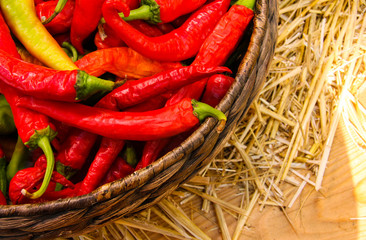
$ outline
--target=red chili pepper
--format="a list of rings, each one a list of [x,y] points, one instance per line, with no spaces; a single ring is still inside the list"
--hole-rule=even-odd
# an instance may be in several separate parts
[[[125,21],[136,20],[136,19],[145,20],[155,24],[158,23],[166,23],[170,22],[183,15],[190,13],[194,11],[203,5],[207,0],[193,0],[189,1],[179,0],[141,0],[141,5],[138,9],[131,10],[128,16],[121,14],[120,15]]]
[[[100,24],[98,27],[98,31],[95,36],[94,41],[95,46],[96,44],[97,49],[104,49],[116,47],[123,47],[127,46],[116,34],[112,28],[107,24],[106,23],[104,24]]]
[[[11,34],[9,29],[3,17],[3,15],[0,11],[0,49],[7,51],[8,54],[15,57],[20,59],[20,56],[18,52],[15,44],[12,38],[11,39]]]
[[[149,165],[153,162],[158,158],[159,154],[164,147],[169,143],[170,139],[171,138],[162,138],[164,139],[160,139],[153,141],[147,141],[143,149],[142,156],[141,160],[140,160],[135,168],[135,170],[138,170],[143,168]]]
[[[221,17],[227,10],[231,0],[217,0],[206,5],[194,12],[186,22],[180,27],[167,34],[156,37],[149,37],[138,31],[132,27],[118,16],[118,11],[122,12],[128,17],[129,10],[123,2],[122,0],[106,0],[102,7],[104,17],[106,21],[116,32],[121,39],[130,47],[144,55],[152,59],[164,61],[179,61],[187,59],[196,55],[203,42],[211,32]]]
[[[223,16],[215,27],[213,31],[207,38],[204,42],[199,51],[192,65],[197,64],[207,66],[218,66],[223,65],[228,58],[236,48],[244,33],[248,25],[252,19],[254,15],[253,9],[255,4],[255,0],[240,0],[231,6],[231,8]]]
[[[116,110],[121,110],[125,108],[142,102],[150,98],[167,92],[176,90],[201,78],[207,77],[215,73],[226,72],[224,71],[231,72],[228,68],[224,67],[208,68],[197,66],[188,66],[165,71],[149,77],[133,81],[129,81],[111,92],[101,99],[98,103],[100,107],[108,106],[108,108]]]
[[[37,160],[34,167],[26,168],[19,171],[15,175],[10,182],[9,187],[9,198],[13,204],[28,203],[32,203],[42,201],[42,196],[38,199],[34,199],[30,197],[28,193],[36,191],[40,188],[41,182],[45,173],[45,169],[48,164],[44,158],[44,155]],[[48,186],[46,191],[51,191],[55,188],[55,183],[59,183],[65,186],[73,187],[73,184],[61,175],[55,171],[53,171],[52,174],[51,182]]]
[[[117,48],[112,48],[97,50],[86,55],[74,63],[80,68],[80,69],[94,76],[99,76],[107,72],[113,73],[117,76],[129,79],[137,79],[145,77],[148,77],[163,71],[177,68],[183,66],[178,62],[160,62],[150,59],[127,47],[119,47]]]
[[[63,8],[61,12],[50,22],[46,24],[45,25],[46,28],[52,35],[64,33],[70,30],[74,8],[75,2],[69,0]],[[43,2],[36,5],[35,8],[37,15],[42,22],[50,17],[51,17],[58,3],[58,1],[46,1],[48,2]]]
[[[75,6],[72,21],[70,35],[72,45],[81,53],[84,54],[83,42],[97,27],[99,21],[102,16],[102,12],[101,10],[104,0],[75,0]]]
[[[200,80],[191,84],[185,86],[181,88],[167,100],[166,105],[167,106],[175,104],[185,98],[190,98],[194,99],[199,100],[205,87],[206,83],[208,78],[204,78]],[[189,86],[189,88],[186,87]]]
[[[201,101],[206,103],[214,107],[219,104],[219,103],[225,95],[235,79],[229,76],[227,76],[222,74],[219,74],[212,76],[208,79],[206,87],[203,95],[201,99]]]
[[[0,71],[1,81],[23,93],[49,99],[68,101],[75,101],[85,99],[99,91],[111,91],[115,85],[114,82],[100,79],[89,75],[83,71],[77,70],[64,70],[66,71],[57,70],[41,66],[26,62],[11,56],[4,51],[0,50]]]
[[[196,125],[207,117],[211,116],[219,119],[221,123],[217,131],[222,131],[226,121],[226,116],[221,112],[206,104],[201,103],[191,99],[185,99],[177,104],[156,110],[141,113],[131,112],[122,112],[116,111],[74,103],[48,101],[31,97],[24,97],[18,101],[18,106],[25,107],[37,111],[57,120],[62,121],[70,125],[105,137],[124,140],[146,141],[173,136],[185,131]]]
[[[166,96],[162,95],[160,95],[150,98],[143,102],[135,105],[131,107],[125,108],[124,111],[129,112],[142,112],[149,111],[157,109],[164,107],[165,104],[168,98]]]
[[[127,163],[122,157],[117,157],[117,158],[113,163],[109,170],[101,182],[101,185],[112,182],[116,180],[121,179],[126,176],[134,172],[135,170],[132,166]]]
[[[103,138],[98,151],[91,165],[88,170],[87,174],[83,180],[80,187],[78,195],[88,194],[98,187],[101,182],[103,178],[106,174],[119,153],[120,153],[125,143],[124,140],[119,140],[107,138]]]
[[[0,191],[0,205],[7,205],[7,201],[2,191]]]
[[[161,32],[165,34],[166,34],[176,29],[172,24],[168,23],[164,23],[156,25],[158,29],[160,29]]]
[[[67,178],[69,178],[76,173],[76,171],[82,168],[93,146],[94,146],[98,136],[89,132],[84,131],[80,129],[75,128],[71,132],[67,138],[62,145],[55,158],[56,162],[56,167],[57,171]]]

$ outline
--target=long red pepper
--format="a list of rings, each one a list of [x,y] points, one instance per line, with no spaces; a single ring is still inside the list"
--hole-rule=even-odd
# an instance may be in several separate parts
[[[95,30],[102,15],[102,11],[101,10],[104,0],[75,0],[75,7],[72,20],[70,35],[71,43],[80,53],[84,54],[83,41]]]
[[[219,104],[219,103],[225,95],[233,83],[235,79],[232,77],[221,74],[217,74],[212,76],[208,79],[207,84],[205,90],[201,99],[202,102],[209,104],[209,105],[214,107]]]
[[[131,112],[121,112],[74,103],[58,102],[47,101],[31,97],[22,97],[18,102],[18,106],[22,106],[37,111],[57,120],[62,121],[70,125],[105,137],[124,140],[146,141],[173,136],[188,130],[209,116],[217,118],[221,121],[218,131],[222,131],[226,121],[226,116],[221,112],[206,104],[201,103],[191,99],[184,99],[177,104],[156,110],[141,113]]]
[[[240,41],[247,27],[251,21],[254,15],[253,11],[255,4],[255,0],[239,0],[231,6],[227,13],[226,12],[215,27],[213,31],[207,38],[204,42],[199,51],[193,63],[191,64],[196,64],[208,66],[219,66],[224,64],[225,62],[235,49]]]
[[[88,194],[89,193],[99,186],[100,183],[108,171],[110,167],[122,149],[125,143],[124,140],[118,140],[107,138],[103,138],[98,151],[87,173],[80,186],[78,195]]]
[[[66,71],[57,70],[41,66],[26,62],[7,54],[5,51],[0,50],[0,73],[1,81],[23,93],[49,99],[68,101],[75,101],[85,99],[99,91],[110,91],[114,88],[115,84],[114,82],[100,79],[90,75],[80,70],[64,70]]]
[[[101,185],[120,179],[134,172],[135,170],[132,166],[127,163],[122,157],[117,157],[115,161],[113,163],[109,170],[101,182]]]
[[[207,0],[188,0],[190,1],[184,0],[142,0],[139,8],[131,10],[127,18],[123,16],[125,15],[121,14],[120,15],[125,21],[129,21],[138,19],[145,20],[152,23],[167,23],[172,21],[181,16],[185,15],[194,11],[203,5]]]
[[[122,12],[128,17],[129,10],[123,2],[122,0],[106,0],[102,8],[104,18],[109,25],[115,29],[117,35],[130,47],[144,55],[152,59],[164,61],[179,61],[187,59],[196,55],[199,49],[204,41],[214,28],[216,24],[229,7],[230,0],[217,0],[205,5],[201,8],[193,13],[187,21],[179,28],[161,36],[155,37],[149,37],[138,31],[132,27],[118,16],[118,11]]]
[[[5,86],[0,81],[0,90],[4,95],[8,102],[12,110],[15,124],[17,128],[19,136],[25,144],[31,149],[39,147],[43,150],[47,160],[47,166],[43,176],[43,181],[39,190],[31,194],[31,198],[38,198],[45,192],[50,182],[52,173],[54,166],[54,157],[50,143],[56,134],[54,127],[46,116],[24,108],[18,107],[14,103],[23,95],[11,87]],[[1,40],[0,49],[6,51],[14,57],[16,58],[20,58],[15,45],[5,22],[0,14],[0,32]]]
[[[33,193],[28,193],[34,191],[34,188],[39,189],[40,187],[43,176],[45,173],[45,163],[44,156],[41,156],[36,162],[33,167],[23,169],[17,172],[10,182],[9,187],[9,198],[13,204],[28,203],[32,203],[42,201],[42,196],[38,199],[34,199],[29,196]],[[59,183],[65,186],[73,187],[73,183],[69,181],[60,174],[53,170],[51,177],[52,181],[48,187],[47,191],[53,190],[55,183]]]
[[[177,68],[182,66],[182,64],[178,62],[161,62],[150,59],[127,47],[115,47],[117,48],[112,48],[97,50],[87,54],[76,62],[75,63],[80,69],[94,76],[99,76],[107,72],[113,73],[117,76],[129,79],[137,79],[150,76],[166,70]]]
[[[183,67],[165,71],[149,77],[133,81],[129,81],[106,95],[98,103],[100,107],[109,106],[108,108],[117,110],[117,109],[121,110],[125,108],[142,102],[150,98],[166,92],[176,90],[183,86],[196,81],[202,78],[213,75],[214,73],[231,72],[229,68],[223,67],[208,68],[200,66],[186,66],[188,67]]]
[[[55,18],[45,25],[46,28],[52,35],[64,33],[70,30],[71,24],[74,8],[75,3],[73,0],[69,0],[66,4],[62,10]],[[54,12],[56,5],[57,7],[58,1],[46,1],[48,2],[43,2],[36,5],[35,8],[38,18],[42,21],[43,21],[50,18]]]

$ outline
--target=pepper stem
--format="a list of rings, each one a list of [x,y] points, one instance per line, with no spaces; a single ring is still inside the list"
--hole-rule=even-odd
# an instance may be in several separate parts
[[[76,91],[76,95],[75,100],[77,101],[86,99],[96,93],[102,91],[111,91],[116,86],[114,82],[112,81],[101,79],[90,75],[83,71],[79,70],[78,69],[78,74],[76,83],[75,83],[74,87]]]
[[[131,10],[129,14],[126,18],[122,12],[118,13],[121,18],[126,21],[139,20],[145,20],[151,23],[156,24],[161,22],[160,15],[160,6],[153,0],[142,0],[141,5],[139,8]],[[105,21],[103,17],[100,22],[105,24]]]
[[[44,21],[41,22],[44,24],[44,25],[50,23],[63,9],[67,2],[67,0],[59,0],[56,6],[54,11],[50,17]]]
[[[241,5],[246,7],[252,10],[254,10],[255,5],[256,1],[257,0],[238,0],[238,1],[234,3],[240,5]]]
[[[219,124],[217,128],[217,132],[222,132],[225,126],[226,122],[227,119],[225,114],[217,109],[212,107],[209,105],[205,103],[192,99],[191,104],[192,102],[193,110],[194,108],[193,113],[199,120],[201,122],[207,118],[208,117],[213,117],[219,120]]]
[[[33,193],[29,193],[26,189],[22,189],[21,192],[24,196],[31,199],[35,199],[40,197],[44,194],[47,189],[52,177],[52,174],[54,169],[55,161],[53,151],[50,142],[49,138],[46,136],[44,136],[38,139],[38,146],[42,149],[46,157],[47,162],[47,166],[45,172],[42,184],[40,188],[35,192]]]
[[[71,56],[70,57],[73,62],[77,61],[78,59],[78,53],[76,49],[73,45],[68,42],[63,42],[62,45],[62,47],[70,51],[71,52]]]

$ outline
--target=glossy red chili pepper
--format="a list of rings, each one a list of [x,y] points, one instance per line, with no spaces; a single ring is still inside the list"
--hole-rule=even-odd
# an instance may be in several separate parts
[[[235,79],[229,76],[227,76],[222,74],[218,74],[213,76],[212,76],[208,79],[206,87],[203,95],[201,99],[201,101],[206,103],[214,107],[219,104],[219,103],[225,95],[231,86]]]
[[[57,70],[41,66],[26,62],[11,56],[4,51],[0,50],[0,71],[1,81],[23,93],[49,99],[68,101],[75,101],[85,99],[99,91],[109,91],[113,89],[115,85],[114,82],[100,79],[89,75],[83,71],[77,70],[64,70],[66,71]]]
[[[64,7],[60,13],[50,22],[46,24],[45,25],[46,28],[52,35],[64,33],[70,30],[75,3],[73,0],[69,0]],[[35,8],[38,18],[42,21],[43,21],[49,18],[53,14],[58,1],[46,1],[48,2],[43,2],[36,5]]]
[[[201,103],[191,99],[184,99],[177,104],[156,110],[141,113],[131,112],[122,112],[116,111],[74,103],[48,101],[31,97],[22,97],[18,102],[18,106],[25,107],[37,111],[57,120],[62,121],[70,125],[105,137],[124,140],[146,141],[173,136],[188,130],[210,115],[219,119],[221,123],[217,131],[222,131],[226,121],[226,116],[221,112],[206,104]]]
[[[116,180],[121,179],[130,174],[134,172],[135,170],[132,166],[127,163],[122,157],[117,157],[117,158],[113,163],[109,170],[101,182],[101,185],[112,182]]]
[[[143,149],[141,160],[140,160],[134,170],[138,170],[143,168],[149,165],[157,159],[160,153],[163,149],[169,142],[171,138],[164,138],[159,140],[151,141],[147,141]]]
[[[69,178],[75,174],[77,170],[79,170],[83,167],[86,160],[89,155],[91,150],[95,144],[98,136],[94,134],[84,131],[80,129],[74,128],[69,135],[62,145],[60,149],[55,157],[56,163],[56,167],[57,171],[67,178]]]
[[[26,168],[19,171],[15,175],[10,182],[9,187],[9,197],[12,203],[15,204],[28,203],[32,203],[42,201],[42,196],[38,199],[27,198],[28,194],[32,192],[37,191],[40,187],[43,177],[45,173],[45,164],[46,166],[45,160],[43,155],[37,161],[34,167]],[[52,175],[51,182],[48,186],[46,192],[54,189],[56,183],[59,183],[65,186],[73,187],[73,184],[60,174],[55,171],[53,171]]]
[[[107,72],[113,73],[115,75],[127,79],[137,79],[145,77],[148,77],[163,71],[177,68],[182,66],[182,64],[178,62],[161,62],[150,59],[127,47],[120,47],[116,48],[112,48],[96,50],[86,55],[74,63],[80,68],[80,69],[94,76],[99,76]]]
[[[2,191],[0,191],[0,205],[7,205],[7,201]]]
[[[188,67],[183,67],[165,71],[149,77],[133,81],[129,81],[111,92],[101,99],[98,103],[100,107],[108,106],[108,108],[113,107],[114,110],[121,109],[140,103],[150,98],[166,92],[173,91],[202,78],[210,76],[215,73],[230,72],[230,71],[227,67],[206,68],[201,66],[186,66]]]
[[[103,49],[117,47],[126,47],[127,45],[118,37],[114,31],[109,25],[105,23],[106,24],[100,24],[98,27],[98,31],[95,36],[94,39],[94,44],[96,45],[97,49]]]
[[[70,36],[71,42],[74,47],[79,51],[77,52],[84,54],[83,43],[86,38],[96,29],[99,21],[102,15],[102,11],[101,10],[104,0],[75,0],[75,6],[71,25]]]
[[[196,64],[208,66],[218,66],[223,65],[228,58],[236,48],[244,33],[248,25],[252,19],[254,15],[253,9],[255,4],[255,0],[240,0],[233,4],[230,8],[227,13],[226,12],[215,27],[213,31],[207,38],[204,42],[199,51],[193,63],[191,64]]]
[[[79,191],[79,195],[87,194],[91,192],[99,186],[101,182],[113,163],[117,156],[121,151],[125,143],[125,140],[119,140],[107,138],[103,138],[98,151],[91,165],[88,170],[87,174],[81,183]]]
[[[168,98],[166,96],[162,95],[160,95],[150,98],[143,102],[135,105],[131,107],[125,108],[124,111],[129,112],[142,112],[149,111],[157,109],[164,107],[165,104]]]
[[[10,55],[20,59],[20,56],[18,52],[15,44],[12,38],[11,39],[11,34],[9,29],[3,17],[3,15],[0,11],[0,49],[4,50],[5,51]]]
[[[183,15],[190,13],[194,11],[203,5],[207,0],[189,0],[191,1],[183,0],[141,0],[141,6],[138,8],[130,11],[130,14],[126,17],[122,14],[119,15],[124,18],[123,19],[127,21],[139,19],[148,21],[152,23],[166,23],[170,22]]]
[[[167,106],[175,104],[185,98],[190,98],[194,99],[199,100],[205,87],[206,83],[208,78],[204,78],[200,80],[191,84],[185,86],[181,88],[167,100],[166,105]],[[189,88],[186,87],[189,86]]]
[[[231,0],[217,0],[205,5],[201,8],[193,13],[187,21],[180,27],[167,34],[157,37],[149,37],[138,31],[132,27],[118,16],[118,11],[122,12],[128,17],[129,10],[123,2],[122,0],[106,0],[103,6],[103,15],[106,21],[116,32],[121,39],[130,47],[144,55],[152,59],[164,61],[179,61],[187,59],[196,55],[203,42],[211,32],[221,17],[227,10]]]

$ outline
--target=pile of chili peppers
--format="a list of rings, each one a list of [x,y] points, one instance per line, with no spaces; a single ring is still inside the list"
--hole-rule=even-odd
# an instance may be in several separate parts
[[[102,185],[122,178],[147,166],[180,144],[208,117],[217,118],[217,132],[225,129],[226,115],[215,108],[234,82],[235,69],[226,64],[245,35],[254,15],[255,0],[94,0],[0,0],[0,201],[0,205],[42,202],[88,194]]]

